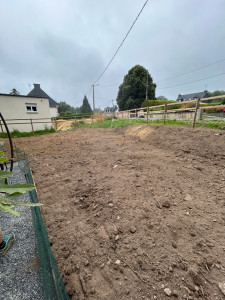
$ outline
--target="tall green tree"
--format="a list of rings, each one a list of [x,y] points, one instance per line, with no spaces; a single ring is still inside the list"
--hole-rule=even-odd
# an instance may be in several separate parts
[[[84,97],[82,106],[80,108],[81,113],[92,113],[92,110],[87,98],[86,95]]]
[[[165,96],[161,95],[163,96],[159,96],[155,99],[160,100],[168,100]]]
[[[60,115],[72,114],[79,113],[80,113],[80,109],[79,107],[75,107],[71,106],[64,101],[60,101],[62,102],[59,102],[58,111]]]
[[[153,80],[147,69],[140,65],[136,65],[128,71],[128,74],[124,78],[123,83],[119,87],[117,98],[117,103],[120,110],[125,110],[137,108],[141,107],[142,103],[146,98],[146,85],[147,87],[147,93],[148,99],[155,100],[155,93],[156,85]]]
[[[59,114],[67,114],[72,113],[72,107],[64,101],[60,101],[62,102],[59,102],[58,110]]]
[[[10,93],[10,95],[20,95],[20,93],[15,89],[17,88],[13,88]]]

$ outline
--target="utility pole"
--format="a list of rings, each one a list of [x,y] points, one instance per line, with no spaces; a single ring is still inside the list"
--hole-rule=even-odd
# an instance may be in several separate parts
[[[147,75],[146,86],[146,100],[148,100],[148,73],[147,71]]]
[[[94,92],[94,84],[92,85],[93,89],[93,114],[95,110],[95,105]]]
[[[95,84],[92,85],[93,89],[93,114],[95,111],[95,98],[94,91],[94,87],[100,85],[98,84],[95,85]]]
[[[112,98],[113,111],[114,116],[115,115],[114,106],[114,100]]]

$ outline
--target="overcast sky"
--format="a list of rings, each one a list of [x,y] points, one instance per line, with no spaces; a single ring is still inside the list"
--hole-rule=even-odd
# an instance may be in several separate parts
[[[109,62],[146,0],[19,0],[1,0],[0,8],[0,93],[9,93],[12,88],[16,88],[21,94],[27,94],[35,83],[40,83],[43,90],[57,101],[64,101],[74,106],[81,106],[85,93],[92,105],[92,94],[90,88]],[[116,99],[118,88],[130,68],[138,63],[148,69],[157,85],[156,96],[163,95],[170,99],[176,99],[178,94],[184,94],[206,90],[225,89],[225,74],[217,77],[200,81],[190,84],[170,88],[168,87],[216,75],[225,72],[225,60],[219,63],[192,73],[168,80],[163,80],[188,71],[225,59],[225,0],[149,0],[133,29],[114,60],[95,88],[96,106],[103,108],[112,104],[112,99]],[[101,87],[105,85],[114,85],[109,87]]]

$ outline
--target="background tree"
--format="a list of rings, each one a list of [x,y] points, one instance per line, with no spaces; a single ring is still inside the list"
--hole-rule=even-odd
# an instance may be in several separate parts
[[[159,96],[155,99],[160,100],[169,100],[164,96]]]
[[[76,107],[71,106],[64,101],[60,101],[62,102],[59,102],[58,111],[60,115],[64,115],[71,114],[79,113],[80,112],[80,108],[78,107],[74,108]]]
[[[72,113],[72,107],[64,101],[60,101],[62,102],[59,102],[58,110],[59,114],[67,114]]]
[[[216,96],[225,95],[225,90],[216,90],[213,92],[206,92],[208,93],[208,97],[212,97]],[[225,97],[220,99],[211,100],[212,102],[217,101],[221,104],[225,104]]]
[[[82,106],[80,108],[80,112],[83,113],[92,113],[92,110],[87,98],[86,95],[84,97]]]
[[[10,95],[20,95],[20,93],[15,89],[17,88],[13,88],[10,93]]]
[[[148,89],[147,94],[149,99],[155,100],[155,93],[156,85],[153,80],[147,69],[140,65],[136,65],[128,71],[128,74],[124,78],[123,83],[119,87],[118,95],[116,100],[120,110],[125,110],[142,107],[141,106],[146,97],[146,85],[148,81]]]
[[[225,91],[223,90],[217,90],[213,92],[208,92],[208,97],[218,96],[223,95],[225,95]]]

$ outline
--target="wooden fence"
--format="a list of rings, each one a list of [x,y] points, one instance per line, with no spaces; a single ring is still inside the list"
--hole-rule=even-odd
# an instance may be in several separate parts
[[[37,128],[35,125],[36,124],[43,124],[48,125],[48,124],[56,130],[60,128],[60,123],[62,123],[68,120],[76,122],[82,119],[90,118],[92,121],[93,124],[93,114],[88,114],[86,115],[69,117],[63,117],[63,119],[51,118],[40,118],[18,119],[5,119],[6,122],[9,127],[10,127],[13,125],[29,125],[28,129],[30,128],[30,130],[25,130],[35,133],[33,132],[38,129]],[[5,130],[4,125],[0,119],[0,128],[3,138],[5,135]]]
[[[6,122],[8,126],[17,125],[30,125],[30,131],[34,133],[35,129],[35,124],[51,124],[51,127],[55,127],[55,120],[50,118],[38,118],[34,119],[30,118],[28,119],[5,119]],[[4,126],[1,120],[0,121],[0,126],[2,134],[3,138],[5,134]]]
[[[202,105],[201,101],[208,100],[216,99],[220,99],[225,97],[225,95],[220,95],[222,96],[218,96],[206,98],[200,98],[193,100],[178,102],[169,103],[161,105],[141,108],[138,108],[124,111],[120,111],[115,114],[117,118],[134,118],[136,119],[142,116],[143,118],[143,116],[147,119],[147,123],[149,123],[149,119],[152,113],[157,113],[163,115],[164,123],[166,125],[166,121],[167,113],[172,112],[182,112],[189,111],[193,112],[193,122],[192,124],[193,128],[195,127],[197,115],[198,111],[206,109],[225,108],[225,105],[207,106],[200,106]],[[194,103],[195,105],[194,107],[186,108],[180,108],[170,109],[169,110],[170,106],[187,104],[185,103]],[[161,108],[161,110],[156,110],[156,108]]]

